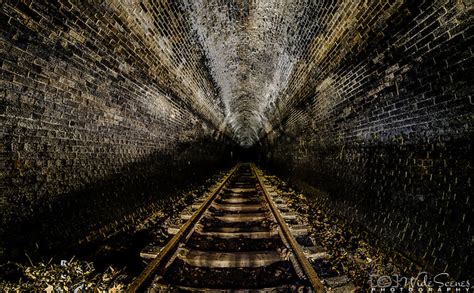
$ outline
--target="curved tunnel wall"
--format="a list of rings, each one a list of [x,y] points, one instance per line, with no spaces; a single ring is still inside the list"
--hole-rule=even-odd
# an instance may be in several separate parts
[[[301,70],[287,103],[281,105],[281,114],[275,117],[272,129],[266,132],[261,142],[262,156],[271,169],[292,178],[297,185],[311,195],[317,204],[374,234],[421,264],[436,271],[448,271],[454,276],[472,275],[472,198],[472,71],[472,32],[468,19],[469,12],[461,1],[408,1],[370,7],[371,12],[339,9],[338,13],[356,14],[357,25],[345,29],[339,22],[323,23],[322,35],[341,31],[337,42],[325,50],[326,54]]]
[[[88,4],[84,1],[69,2],[39,1],[29,2],[7,1],[1,4],[1,63],[2,85],[0,111],[2,143],[2,236],[5,257],[23,255],[24,250],[46,249],[79,241],[87,232],[119,219],[165,194],[211,174],[220,168],[230,158],[228,133],[221,127],[223,114],[217,103],[210,103],[215,98],[214,87],[205,70],[200,48],[192,42],[192,36],[174,33],[181,23],[180,12],[169,6],[168,22],[154,25],[146,16],[132,15],[122,5]],[[151,46],[152,38],[161,38],[161,46]]]
[[[470,275],[468,264],[472,262],[472,198],[472,27],[469,20],[472,9],[466,1],[158,1],[12,1],[2,1],[0,51],[2,83],[0,110],[1,128],[2,226],[2,255],[7,258],[20,255],[26,250],[47,250],[76,242],[90,231],[117,221],[189,182],[196,182],[230,162],[231,152],[249,158],[259,157],[270,169],[292,178],[319,205],[369,231],[425,266],[438,271],[447,270],[457,275]],[[237,151],[236,145],[251,145],[255,148]]]

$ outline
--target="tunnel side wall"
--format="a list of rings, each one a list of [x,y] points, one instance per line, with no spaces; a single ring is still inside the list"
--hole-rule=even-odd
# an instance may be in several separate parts
[[[340,42],[338,49],[347,52],[343,59],[334,58],[336,50],[326,56],[318,65],[320,76],[308,81],[298,103],[281,111],[283,116],[261,140],[262,160],[270,170],[289,178],[321,207],[370,232],[426,268],[438,272],[449,271],[453,278],[472,276],[472,201],[472,128],[472,74],[473,70],[472,29],[468,23],[469,10],[460,0],[441,4],[435,1],[414,2],[409,5],[403,3],[378,31],[361,36],[365,40],[364,46],[352,47],[351,42]]]
[[[190,184],[199,182],[227,165],[230,157],[230,144],[225,133],[219,130],[220,113],[205,99],[214,92],[199,55],[199,47],[187,46],[185,51],[181,46],[192,41],[182,34],[169,39],[157,47],[151,37],[166,39],[180,13],[177,9],[166,11],[169,23],[149,24],[148,14],[133,18],[122,7],[82,1],[3,1],[0,11],[0,60],[1,88],[0,92],[1,178],[1,238],[0,253],[3,260],[37,252],[63,249],[82,240],[89,233],[111,223],[118,223],[124,218],[143,207],[143,213],[137,217],[145,216],[151,204]],[[149,33],[155,25],[161,25],[159,32]],[[188,58],[177,58],[178,54],[192,56]],[[186,74],[190,67],[194,74]]]

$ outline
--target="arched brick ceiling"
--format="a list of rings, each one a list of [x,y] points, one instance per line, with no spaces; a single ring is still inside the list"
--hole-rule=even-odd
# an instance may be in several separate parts
[[[286,86],[295,61],[298,60],[298,55],[290,50],[292,41],[289,28],[298,23],[299,5],[291,4],[287,1],[258,1],[251,4],[245,1],[189,1],[192,24],[207,55],[212,75],[220,91],[220,95],[225,107],[226,122],[231,128],[236,139],[243,145],[251,145],[259,139],[259,134],[268,122],[268,111]]]
[[[216,129],[220,130],[243,146],[251,146],[280,126],[283,121],[298,119],[296,114],[302,104],[307,111],[313,109],[309,105],[317,104],[318,110],[314,117],[323,117],[338,105],[346,109],[347,115],[353,110],[349,104],[356,98],[357,88],[362,87],[365,79],[378,73],[370,71],[371,63],[377,63],[393,49],[405,43],[409,35],[392,36],[396,41],[393,48],[388,47],[378,53],[372,50],[376,45],[373,40],[385,36],[387,24],[406,2],[402,1],[291,1],[269,0],[250,1],[238,0],[225,1],[219,0],[143,1],[133,0],[120,0],[109,7],[136,34],[141,36],[152,60],[146,63],[161,82],[167,84],[174,94],[170,99],[179,99],[189,104]],[[439,0],[438,7],[444,5]],[[350,68],[344,64],[354,64]],[[336,84],[339,90],[334,90]]]
[[[193,91],[183,96],[191,100],[195,107],[213,120],[215,126],[225,130],[235,141],[244,146],[249,146],[257,142],[265,129],[271,129],[270,116],[277,112],[275,106],[287,87],[291,75],[305,53],[314,33],[318,28],[318,17],[313,13],[323,9],[321,4],[287,1],[175,1],[123,1],[111,6],[128,24],[132,30],[142,35],[149,49],[161,59],[163,78],[169,79],[170,71],[181,84],[177,89],[188,89]],[[196,61],[204,61],[206,66],[196,67]]]

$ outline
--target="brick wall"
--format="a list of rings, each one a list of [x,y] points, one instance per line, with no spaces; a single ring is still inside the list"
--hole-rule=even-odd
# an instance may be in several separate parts
[[[228,134],[222,123],[224,115],[222,105],[216,99],[217,93],[205,65],[205,57],[186,23],[182,8],[164,3],[152,7],[149,3],[136,4],[78,1],[2,1],[0,12],[0,72],[1,76],[0,103],[1,226],[2,256],[9,257],[23,255],[24,251],[45,250],[77,242],[89,231],[110,223],[176,189],[201,179],[218,169],[229,156]]]
[[[309,44],[301,42],[305,57],[293,71],[285,92],[277,102],[274,112],[269,114],[271,127],[263,130],[260,148],[269,168],[292,178],[324,208],[371,232],[425,267],[438,272],[449,271],[453,277],[472,276],[472,179],[473,75],[472,27],[468,19],[473,9],[464,1],[377,1],[366,3],[355,1],[339,1],[335,3],[323,3],[317,13],[318,28]]]
[[[64,0],[56,1],[9,1],[1,3],[0,59],[1,63],[0,144],[2,225],[2,253],[8,256],[21,255],[24,250],[53,248],[80,238],[89,231],[115,221],[182,185],[205,176],[225,163],[233,146],[229,136],[243,146],[257,142],[267,166],[282,174],[290,175],[322,206],[381,238],[427,268],[452,272],[454,276],[470,274],[467,268],[472,259],[472,186],[472,26],[469,19],[472,9],[464,0],[402,1],[95,1]],[[234,154],[252,158],[254,153],[234,150]]]

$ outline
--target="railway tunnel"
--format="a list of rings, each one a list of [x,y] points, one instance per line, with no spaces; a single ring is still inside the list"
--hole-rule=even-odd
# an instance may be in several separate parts
[[[350,277],[355,288],[367,288],[372,275],[418,276],[420,272],[458,282],[457,287],[471,293],[473,280],[472,185],[473,86],[472,3],[464,0],[388,1],[352,1],[172,0],[61,1],[1,0],[0,91],[1,235],[0,239],[1,286],[13,288],[41,263],[45,268],[64,259],[58,270],[77,260],[90,260],[89,255],[113,255],[97,262],[122,266],[115,258],[134,259],[151,238],[153,227],[180,213],[193,197],[203,196],[241,161],[253,164],[255,179],[262,175],[284,194],[293,194],[292,204],[307,206],[298,210],[318,232],[328,234],[319,239],[342,273]]]

